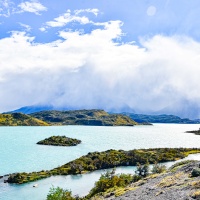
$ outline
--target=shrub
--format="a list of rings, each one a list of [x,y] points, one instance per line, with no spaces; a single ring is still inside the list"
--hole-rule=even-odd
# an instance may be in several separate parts
[[[111,188],[120,187],[124,187],[132,182],[133,182],[133,176],[129,174],[124,174],[116,175],[115,173],[115,169],[111,170],[113,171],[108,171],[105,173],[101,175],[100,179],[96,182],[94,187],[90,192],[88,196],[91,197],[97,194],[98,193],[104,192]]]
[[[153,174],[158,173],[164,173],[162,172],[166,171],[166,166],[162,164],[155,163],[153,166],[152,170],[151,171]]]
[[[200,176],[200,169],[198,168],[194,168],[191,173],[192,178],[193,177],[197,177]]]
[[[75,198],[71,196],[71,191],[63,189],[59,187],[54,188],[53,186],[51,189],[50,187],[50,190],[47,196],[47,200],[75,200]]]
[[[137,163],[137,168],[135,172],[136,174],[142,177],[146,177],[149,173],[149,164],[147,161],[146,164],[143,165],[139,163]]]

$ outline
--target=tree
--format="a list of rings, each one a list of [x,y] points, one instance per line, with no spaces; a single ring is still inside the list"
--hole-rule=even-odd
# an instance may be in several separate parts
[[[147,162],[143,165],[139,163],[137,163],[137,168],[135,172],[136,174],[142,177],[146,177],[149,173],[149,163]]]
[[[49,192],[47,196],[47,199],[45,200],[74,200],[76,199],[72,197],[71,191],[63,189],[59,187],[51,187]]]

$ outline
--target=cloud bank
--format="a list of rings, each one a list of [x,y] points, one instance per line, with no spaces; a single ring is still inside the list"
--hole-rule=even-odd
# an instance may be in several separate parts
[[[142,38],[140,44],[130,43],[120,43],[120,40],[123,35],[121,21],[111,21],[104,24],[104,29],[96,29],[89,33],[83,33],[68,31],[59,31],[60,40],[45,44],[41,43],[34,43],[34,37],[29,36],[24,32],[12,32],[11,36],[0,40],[0,97],[1,101],[0,108],[1,112],[17,108],[22,106],[39,104],[48,105],[52,105],[56,107],[81,108],[102,108],[107,110],[116,109],[131,108],[137,111],[156,111],[175,104],[186,100],[193,103],[200,102],[200,84],[199,80],[200,68],[200,43],[196,42],[190,38],[179,36],[168,37],[160,35],[157,35],[151,38]]]

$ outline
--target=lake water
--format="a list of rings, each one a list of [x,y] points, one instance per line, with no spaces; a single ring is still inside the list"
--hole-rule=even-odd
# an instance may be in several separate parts
[[[99,151],[104,151],[110,149],[120,149],[127,150],[143,148],[178,147],[200,147],[200,136],[184,132],[188,130],[198,130],[200,125],[196,124],[154,124],[154,126],[117,127],[74,126],[63,126],[41,127],[0,127],[0,175],[17,172],[25,172],[38,171],[43,169],[48,170],[64,164],[90,152]],[[95,181],[97,181],[103,171],[99,169],[99,171],[77,176],[58,176],[52,177],[39,181],[21,185],[3,183],[1,178],[0,181],[0,200],[44,200],[51,186],[58,186],[70,189],[75,194],[86,195],[93,186]],[[63,135],[74,138],[80,139],[83,141],[80,145],[73,147],[58,147],[37,145],[36,142],[53,135]],[[134,173],[136,167],[121,167],[117,169],[117,173],[125,172],[128,173]],[[200,155],[192,156],[189,158],[200,159]],[[37,188],[32,188],[35,183],[39,184]]]

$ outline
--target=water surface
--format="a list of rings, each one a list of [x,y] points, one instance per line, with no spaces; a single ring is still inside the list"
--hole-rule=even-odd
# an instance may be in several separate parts
[[[184,132],[188,130],[195,130],[199,129],[199,125],[195,124],[184,125],[182,124],[154,124],[154,126],[117,127],[74,126],[63,126],[41,127],[0,127],[0,139],[1,143],[0,148],[0,158],[1,162],[0,167],[0,175],[17,172],[27,172],[52,169],[53,168],[66,163],[90,152],[97,151],[104,151],[110,149],[120,149],[127,150],[143,148],[176,147],[200,147],[200,136]],[[45,199],[51,185],[58,186],[71,189],[74,194],[85,195],[98,179],[102,171],[98,171],[83,175],[73,176],[57,176],[38,181],[39,187],[35,188],[31,187],[37,182],[20,185],[13,185],[0,183],[0,200],[6,200],[14,199],[17,200],[36,200]],[[83,140],[80,145],[73,147],[64,147],[44,146],[35,144],[40,140],[51,136],[53,135],[63,135]],[[133,172],[135,171],[134,167],[120,167],[117,172]]]

